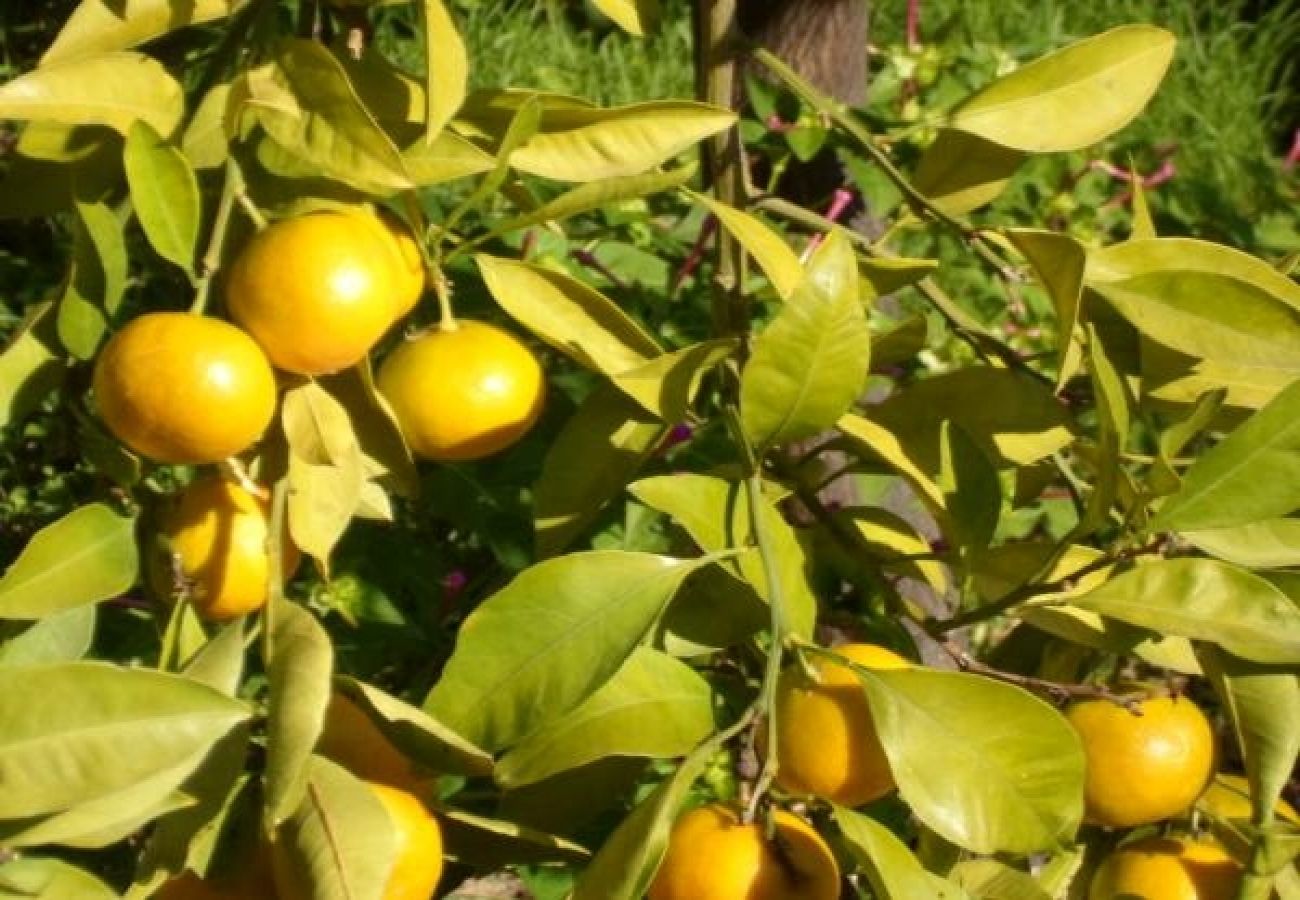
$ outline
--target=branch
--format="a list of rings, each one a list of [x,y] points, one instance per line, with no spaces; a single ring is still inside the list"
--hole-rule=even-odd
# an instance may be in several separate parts
[[[1141,715],[1139,703],[1145,695],[1138,693],[1119,693],[1102,686],[1059,682],[1005,671],[982,663],[956,642],[950,639],[939,641],[941,646],[963,671],[1012,684],[1033,691],[1046,694],[1058,705],[1062,705],[1074,699],[1104,699],[1121,706],[1134,715]]]

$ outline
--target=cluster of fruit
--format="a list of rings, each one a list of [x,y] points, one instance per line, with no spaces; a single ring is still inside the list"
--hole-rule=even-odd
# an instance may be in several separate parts
[[[246,451],[262,437],[275,414],[278,390],[275,369],[298,376],[326,375],[360,363],[386,333],[413,310],[426,285],[420,248],[405,229],[389,218],[359,210],[314,212],[264,227],[235,257],[225,282],[226,306],[236,325],[208,315],[157,311],[136,317],[109,340],[96,361],[93,384],[98,412],[113,435],[139,454],[164,464],[216,463]],[[517,440],[540,415],[545,379],[535,356],[517,339],[492,325],[475,321],[447,322],[397,346],[385,360],[375,380],[414,455],[433,460],[471,460],[495,453]],[[258,609],[266,595],[267,500],[216,477],[199,479],[184,492],[164,522],[163,532],[193,588],[194,609],[207,620],[224,621]],[[298,554],[286,541],[285,572],[293,572]]]
[[[1088,823],[1109,828],[1132,828],[1157,824],[1186,813],[1210,783],[1215,763],[1213,730],[1202,711],[1187,698],[1149,697],[1131,711],[1103,698],[1079,701],[1065,715],[1080,736],[1086,759],[1085,818]],[[689,811],[674,826],[665,859],[649,892],[650,900],[728,900],[741,896],[754,900],[837,900],[841,881],[835,857],[821,836],[801,819],[784,810],[773,813],[771,840],[760,822],[746,824],[737,809],[716,804]],[[818,797],[842,806],[857,807],[887,795],[896,787],[888,760],[877,735],[860,678],[848,666],[820,660],[784,671],[775,702],[779,768],[775,780],[792,795]],[[1100,863],[1090,885],[1089,900],[1139,897],[1148,900],[1228,900],[1236,895],[1241,869],[1223,847],[1212,840],[1152,835],[1123,844]],[[835,648],[835,653],[867,669],[898,669],[912,664],[889,650],[874,645],[852,644]]]
[[[412,236],[393,220],[361,210],[315,212],[276,222],[258,232],[235,257],[225,280],[226,309],[236,324],[198,313],[149,312],[134,319],[111,338],[96,360],[93,385],[98,412],[113,435],[134,451],[159,463],[198,465],[216,463],[245,452],[261,439],[276,413],[278,388],[276,371],[311,378],[359,364],[388,331],[412,311],[426,288],[422,255]],[[540,363],[520,341],[494,326],[476,321],[447,322],[397,346],[384,361],[375,380],[413,455],[432,460],[471,460],[495,453],[522,437],[540,414],[545,386]],[[271,526],[267,491],[205,474],[183,489],[162,518],[162,533],[194,611],[208,621],[225,621],[256,611],[266,600],[271,565],[266,543]],[[368,781],[395,826],[400,852],[384,898],[428,898],[443,868],[439,825],[419,798],[428,786],[409,775],[403,759],[362,712],[339,698],[332,708],[320,748]],[[274,851],[263,850],[231,885],[208,885],[189,873],[165,887],[161,896],[173,898],[276,896],[297,896]],[[283,577],[295,571],[301,555],[287,535],[281,542]]]

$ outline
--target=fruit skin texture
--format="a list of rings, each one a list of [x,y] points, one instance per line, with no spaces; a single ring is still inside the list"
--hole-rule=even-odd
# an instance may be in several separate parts
[[[260,438],[275,413],[277,392],[274,374],[262,350],[245,332],[219,319],[179,312],[159,312],[140,315],[112,337],[101,351],[94,367],[93,386],[99,414],[111,432],[129,448],[158,462],[178,464],[212,463],[240,453]]]
[[[1099,867],[1090,886],[1089,900],[1220,900],[1231,900],[1236,896],[1241,869],[1218,843],[1154,836],[1129,843],[1110,854]]]
[[[269,504],[266,498],[255,496],[232,482],[213,476],[196,481],[182,491],[175,505],[164,517],[161,531],[168,539],[172,552],[179,554],[183,574],[192,581],[191,602],[199,616],[210,621],[226,621],[262,608],[266,598],[269,566],[266,543],[269,526]],[[285,577],[291,575],[299,563],[300,553],[288,538],[287,528],[282,540],[282,567]]]
[[[1215,739],[1209,722],[1197,706],[1186,698],[1154,697],[1139,702],[1140,716],[1106,700],[1088,700],[1073,705],[1065,715],[1080,735],[1086,756],[1085,818],[1090,823],[1111,827],[1129,827],[1152,823],[1182,813],[1194,803],[1213,773]]]
[[[453,331],[436,328],[397,347],[384,362],[376,379],[380,391],[391,405],[412,453],[427,459],[445,461],[478,459],[502,450],[521,438],[540,416],[546,395],[542,368],[529,349],[509,333],[483,322],[461,320]]]
[[[792,793],[816,795],[848,807],[856,807],[890,793],[896,785],[873,724],[861,681],[851,669],[820,658],[811,663],[820,680],[815,683],[797,666],[786,669],[779,680],[776,706],[779,759],[778,783]],[[849,644],[833,648],[838,653],[866,667],[884,669],[906,668],[912,664],[886,648],[867,644]]]
[[[275,366],[297,374],[320,375],[338,371],[359,362],[394,322],[409,301],[411,283],[406,260],[392,233],[369,212],[325,210],[275,222],[251,238],[234,259],[226,285],[226,302],[233,318],[255,338]]]
[[[819,834],[800,818],[783,810],[775,811],[776,845],[765,840],[762,822],[743,825],[736,810],[716,803],[686,812],[674,825],[665,857],[648,892],[649,900],[836,900],[840,895],[839,869],[830,850]]]
[[[425,791],[428,781],[417,774],[414,766],[388,739],[379,728],[359,706],[344,694],[335,692],[331,697],[323,730],[317,744],[317,751],[365,780],[394,787],[419,795]]]

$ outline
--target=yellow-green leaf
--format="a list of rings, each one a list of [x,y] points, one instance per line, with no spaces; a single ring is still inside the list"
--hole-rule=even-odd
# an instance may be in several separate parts
[[[129,48],[161,36],[182,27],[210,22],[232,15],[244,6],[248,0],[187,0],[181,4],[173,0],[81,0],[41,59],[42,66]]]
[[[463,103],[466,95],[469,65],[465,45],[442,0],[423,0],[425,35],[426,77],[426,103],[425,144],[431,144]]]

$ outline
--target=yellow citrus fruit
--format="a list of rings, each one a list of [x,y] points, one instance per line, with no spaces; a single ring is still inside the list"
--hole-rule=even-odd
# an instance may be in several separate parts
[[[408,444],[415,455],[434,460],[468,460],[481,458],[504,449],[523,436],[539,417],[544,401],[545,384],[540,364],[526,346],[504,330],[482,322],[461,320],[453,330],[434,329],[397,347],[382,364],[376,381],[381,392],[392,407]]]
[[[1223,819],[1249,819],[1252,815],[1252,809],[1249,784],[1246,777],[1234,774],[1218,773],[1196,802],[1197,808]],[[1300,824],[1300,813],[1285,800],[1279,798],[1274,807],[1276,816],[1295,824]]]
[[[1155,697],[1139,702],[1140,716],[1102,698],[1076,703],[1065,714],[1081,737],[1086,759],[1085,802],[1087,821],[1108,827],[1129,827],[1151,823],[1179,814],[1189,808],[1201,793],[1212,774],[1214,762],[1214,736],[1209,722],[1199,708],[1187,698]]]
[[[214,318],[177,312],[141,314],[113,336],[99,354],[94,368],[93,387],[100,416],[113,434],[134,451],[163,463],[211,463],[241,452],[259,439],[274,415],[277,391],[273,372],[263,352],[249,336],[229,323]]]
[[[781,809],[774,813],[775,840],[766,840],[763,823],[743,824],[736,809],[716,804],[696,808],[680,817],[673,827],[666,853],[648,893],[649,900],[837,900],[840,895],[840,875],[834,856],[820,835],[802,819]]]
[[[853,808],[892,792],[895,783],[873,724],[861,680],[850,668],[819,658],[811,663],[815,680],[796,665],[781,673],[776,704],[779,769],[776,781],[788,791],[801,794],[813,794]],[[833,648],[836,652],[868,668],[893,669],[908,667],[911,663],[886,648],[865,644],[849,644]]]
[[[349,698],[341,693],[336,693],[331,697],[323,730],[316,750],[365,780],[391,786],[419,795],[423,794],[428,781],[419,775],[410,760],[395,747],[368,715]]]
[[[397,251],[396,284],[393,296],[395,320],[405,317],[415,308],[425,289],[425,274],[423,257],[415,238],[405,224],[390,214],[381,214],[378,220],[386,237],[392,241]]]
[[[358,363],[391,326],[402,309],[410,303],[411,281],[404,253],[393,236],[371,213],[359,211],[319,211],[276,222],[255,235],[234,258],[226,285],[226,300],[232,317],[256,339],[276,367],[299,374],[318,375],[337,371]]]
[[[1241,869],[1218,843],[1153,836],[1124,845],[1109,855],[1099,867],[1090,886],[1089,900],[1231,900],[1236,896]]]
[[[212,621],[225,621],[259,609],[265,603],[269,570],[266,543],[269,527],[269,504],[266,496],[255,496],[236,484],[219,477],[212,476],[199,479],[183,490],[172,508],[164,514],[161,531],[167,539],[172,552],[179,556],[181,572],[192,584],[191,599],[195,610],[203,618]],[[296,569],[301,554],[290,540],[286,529],[282,542],[282,568],[286,578]],[[160,592],[169,593],[162,585],[158,585]]]
[[[431,812],[412,793],[389,786],[371,783],[370,785],[386,809],[395,829],[398,851],[395,864],[383,895],[383,900],[427,900],[433,895],[441,876],[443,866],[441,829]]]

